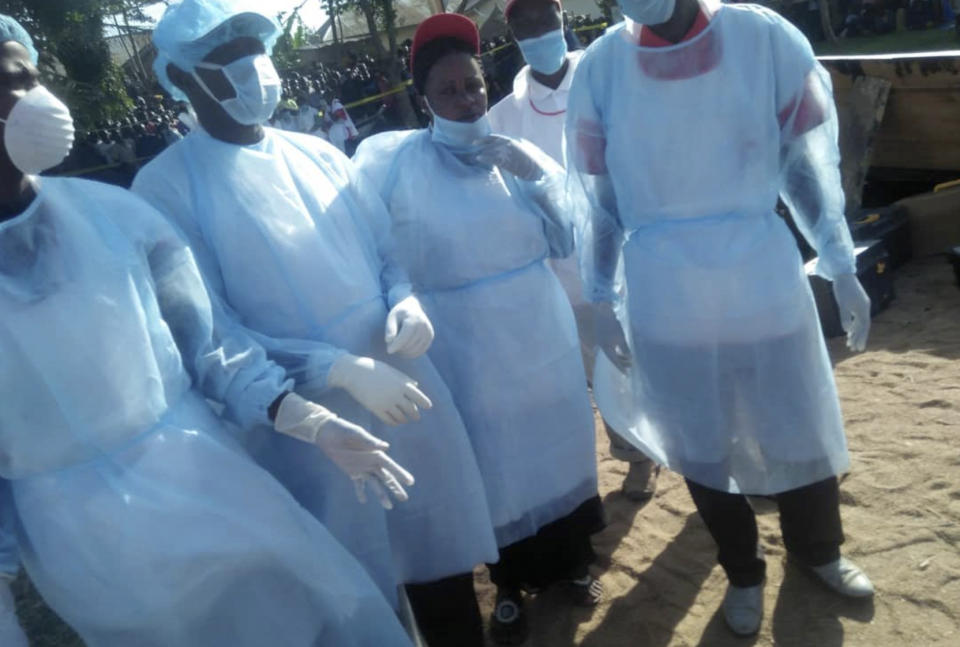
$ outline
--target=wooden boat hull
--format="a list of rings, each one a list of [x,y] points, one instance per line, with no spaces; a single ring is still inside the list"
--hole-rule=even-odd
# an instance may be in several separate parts
[[[917,171],[956,172],[960,178],[960,50],[939,52],[864,56],[827,56],[818,58],[831,74],[838,107],[849,101],[854,82],[864,76],[888,80],[891,84],[882,121],[874,136],[871,166],[875,168]]]

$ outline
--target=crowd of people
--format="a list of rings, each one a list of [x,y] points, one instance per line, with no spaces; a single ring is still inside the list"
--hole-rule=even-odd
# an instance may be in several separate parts
[[[282,72],[283,99],[270,123],[278,128],[320,136],[350,155],[365,136],[405,126],[397,104],[396,89],[389,83],[388,62],[378,61],[368,53],[350,49],[339,66],[319,62]],[[186,106],[163,95],[159,87],[154,94],[141,94],[131,88],[127,92],[135,97],[133,110],[126,117],[103,123],[86,132],[78,133],[77,144],[67,160],[49,173],[55,175],[75,175],[128,187],[140,165],[189,132],[191,120]],[[884,34],[896,29],[896,11],[904,10],[907,29],[923,29],[939,21],[953,21],[955,16],[948,2],[937,0],[846,0],[838,5],[842,23],[836,32],[843,37]],[[491,104],[511,93],[514,77],[525,61],[509,34],[482,41],[481,48],[484,73]],[[605,18],[564,13],[565,35],[571,51],[586,47],[602,34],[608,25]],[[813,42],[824,39],[818,2],[804,0],[783,5],[782,12]],[[429,115],[421,108],[411,87],[406,89],[416,121],[422,126],[429,122]],[[401,43],[397,58],[404,62],[402,80],[409,83],[409,59],[412,40]]]
[[[898,14],[902,14],[902,27],[911,30],[920,30],[939,25],[954,27],[956,16],[951,0],[840,0],[832,6],[834,13],[831,17],[835,33],[841,38],[880,35],[890,33],[897,29]],[[820,4],[817,0],[793,0],[777,5],[778,9],[799,28],[813,42],[825,40]]]
[[[277,128],[323,137],[350,155],[364,136],[405,126],[397,102],[396,89],[389,83],[388,62],[379,62],[368,53],[350,49],[339,66],[316,62],[297,69],[281,72],[283,96],[271,123]],[[186,103],[174,101],[159,88],[153,93],[142,93],[131,87],[126,91],[133,97],[134,107],[127,116],[99,124],[88,131],[78,133],[75,147],[64,162],[49,171],[50,175],[78,176],[128,187],[141,165],[190,132],[193,122]],[[482,43],[485,74],[492,103],[510,93],[514,76],[524,62],[511,37],[504,35]],[[571,49],[583,49],[603,33],[606,25],[603,19],[587,15],[566,14],[567,36]],[[409,39],[401,43],[397,56],[403,64],[402,81],[409,82],[409,60],[412,43]],[[403,90],[408,96],[418,125],[426,125],[430,119],[416,100],[413,88]]]
[[[843,556],[838,476],[850,467],[838,394],[809,283],[793,235],[774,210],[780,197],[817,256],[816,273],[831,283],[850,350],[866,349],[871,302],[859,281],[839,176],[838,123],[829,77],[799,29],[764,7],[693,0],[619,0],[626,18],[585,52],[574,48],[559,0],[508,0],[504,12],[523,64],[491,106],[479,29],[468,17],[442,12],[421,22],[409,46],[409,79],[430,125],[370,134],[349,158],[320,123],[350,118],[338,97],[324,96],[324,73],[279,76],[270,56],[282,28],[257,0],[180,0],[169,5],[153,34],[156,76],[169,99],[139,102],[134,123],[115,127],[114,141],[84,139],[135,168],[131,188],[40,174],[63,163],[75,141],[69,108],[40,83],[34,41],[17,21],[0,15],[0,71],[0,157],[0,385],[0,644],[25,646],[7,584],[22,565],[44,599],[89,645],[349,647],[483,647],[486,638],[472,573],[485,564],[497,591],[489,629],[496,644],[519,645],[529,636],[528,596],[555,589],[572,605],[595,606],[604,599],[591,539],[606,524],[598,490],[594,399],[616,456],[631,463],[624,490],[649,499],[661,467],[682,474],[729,582],[721,614],[734,635],[755,635],[762,624],[766,569],[749,495],[775,499],[789,557],[836,595],[865,600],[875,593],[868,575]],[[357,92],[375,72],[356,59]],[[160,153],[146,147],[174,129]]]

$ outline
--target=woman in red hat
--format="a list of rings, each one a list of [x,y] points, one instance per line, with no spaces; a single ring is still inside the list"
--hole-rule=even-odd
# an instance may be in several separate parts
[[[594,422],[586,388],[574,317],[562,286],[545,261],[572,253],[574,227],[562,202],[565,178],[561,166],[529,142],[491,134],[483,73],[478,60],[479,35],[473,22],[457,14],[441,14],[425,20],[415,33],[411,61],[414,83],[433,119],[429,129],[386,133],[364,140],[354,161],[375,184],[390,211],[398,251],[435,326],[436,336],[429,354],[452,392],[470,435],[487,492],[501,559],[489,569],[499,592],[491,626],[494,639],[503,644],[521,643],[528,633],[522,592],[561,583],[582,604],[596,604],[603,590],[587,569],[594,557],[589,536],[603,527],[602,511],[597,492]],[[420,604],[412,599],[429,644],[445,644],[432,638]]]

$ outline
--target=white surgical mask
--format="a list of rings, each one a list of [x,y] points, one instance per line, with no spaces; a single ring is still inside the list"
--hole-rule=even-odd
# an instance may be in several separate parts
[[[448,120],[437,115],[427,103],[427,107],[431,114],[433,119],[431,130],[432,140],[460,152],[473,148],[477,141],[491,134],[493,130],[486,113],[474,122],[464,122]]]
[[[517,42],[525,60],[534,71],[544,74],[553,74],[559,71],[563,65],[568,49],[562,28],[544,34],[535,38],[519,40]]]
[[[4,146],[12,163],[25,174],[34,175],[56,166],[66,158],[72,147],[74,139],[74,125],[69,109],[42,85],[38,85],[29,91],[14,104],[6,119],[0,119],[4,125]]]
[[[221,100],[216,97],[197,73],[193,71],[193,76],[207,95],[220,104],[226,113],[237,123],[245,125],[259,125],[265,123],[272,115],[281,98],[281,81],[271,60],[266,54],[258,54],[242,58],[225,65],[206,63],[197,64],[197,68],[213,70],[221,70],[234,89],[235,96],[228,99]]]
[[[672,17],[675,10],[676,0],[618,0],[623,14],[639,24],[648,25],[658,25],[666,22]]]

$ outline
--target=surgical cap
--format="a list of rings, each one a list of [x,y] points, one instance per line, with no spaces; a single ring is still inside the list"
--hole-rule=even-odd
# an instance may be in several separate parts
[[[187,101],[186,97],[168,78],[166,68],[171,62],[185,71],[190,71],[216,48],[240,37],[250,37],[261,40],[268,55],[281,33],[281,28],[277,21],[261,8],[265,3],[260,0],[183,0],[168,7],[153,32],[153,42],[159,52],[153,66],[160,83],[176,100]]]
[[[0,14],[0,43],[11,41],[17,42],[24,46],[29,53],[31,61],[35,64],[38,62],[38,54],[34,46],[32,38],[18,21],[11,17],[6,15]]]

